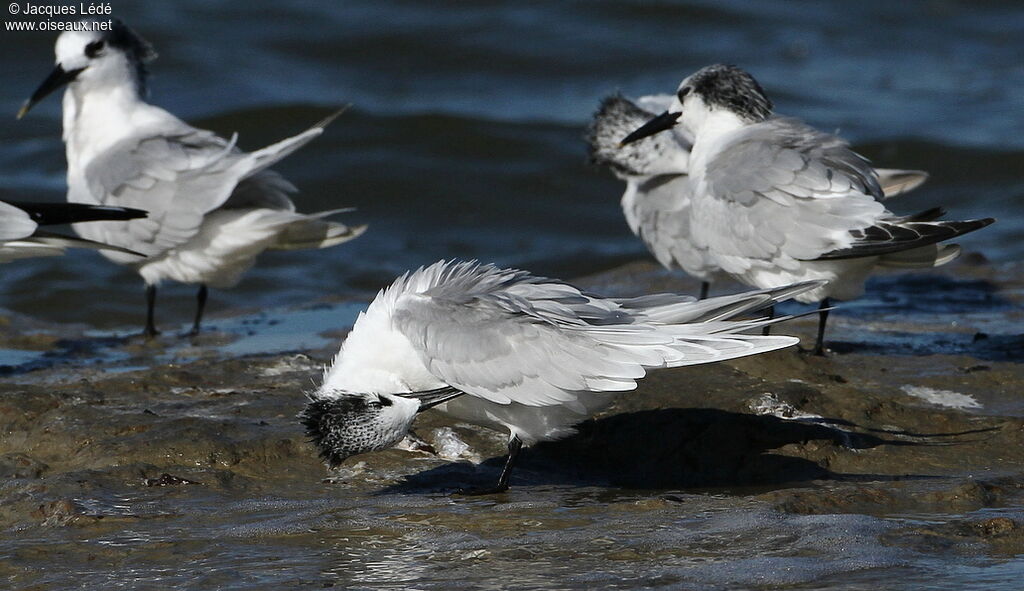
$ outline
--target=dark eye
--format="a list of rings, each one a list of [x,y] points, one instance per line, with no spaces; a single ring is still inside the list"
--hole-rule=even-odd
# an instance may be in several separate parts
[[[104,40],[100,40],[87,44],[84,51],[86,56],[90,58],[94,58],[97,57],[104,47]]]
[[[691,87],[687,86],[679,90],[677,94],[678,99],[682,102],[685,96],[691,91]]]
[[[380,396],[378,400],[380,406],[385,407],[390,406],[394,403],[391,400],[383,396]]]

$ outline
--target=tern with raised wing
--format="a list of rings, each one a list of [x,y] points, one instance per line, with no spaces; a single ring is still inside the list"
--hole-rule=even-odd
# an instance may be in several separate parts
[[[366,226],[353,227],[324,219],[347,208],[308,214],[297,213],[289,195],[297,188],[268,168],[321,134],[337,113],[299,134],[251,153],[236,148],[236,138],[224,139],[211,132],[192,127],[165,110],[146,102],[146,64],[156,56],[150,45],[121,22],[114,20],[110,31],[65,31],[56,39],[56,67],[22,107],[19,118],[51,92],[67,84],[63,102],[63,130],[68,168],[68,202],[135,207],[151,212],[148,218],[118,224],[101,222],[73,226],[81,237],[146,254],[145,260],[121,252],[103,251],[108,259],[134,268],[145,281],[147,300],[146,336],[157,335],[154,312],[157,285],[166,279],[199,286],[192,334],[198,332],[209,287],[226,288],[235,285],[261,252],[270,249],[286,250],[330,247],[356,238]]]
[[[815,130],[799,120],[772,116],[773,105],[753,76],[735,66],[715,65],[704,68],[682,81],[668,109],[621,139],[622,146],[672,129],[678,124],[694,139],[687,166],[692,192],[690,203],[690,239],[695,248],[720,271],[754,288],[770,288],[801,281],[824,278],[827,282],[794,298],[803,303],[821,302],[816,354],[824,353],[824,332],[831,298],[846,300],[862,296],[865,280],[875,267],[918,268],[939,266],[959,256],[960,246],[939,243],[993,223],[993,218],[959,221],[938,220],[945,213],[940,207],[904,217],[892,213],[881,203],[884,196],[877,172],[840,137]]]
[[[509,487],[509,475],[521,447],[539,441],[556,439],[572,434],[574,426],[610,403],[613,394],[633,390],[649,369],[697,365],[763,353],[798,343],[796,337],[743,334],[778,320],[744,316],[822,286],[820,281],[699,301],[689,296],[659,294],[630,298],[606,298],[586,292],[561,281],[534,276],[526,272],[470,262],[442,261],[403,275],[379,294],[360,316],[300,416],[321,457],[333,468],[351,455],[388,448],[403,438],[417,413],[432,407],[464,420],[508,433],[508,459],[495,486],[469,494],[502,492]]]

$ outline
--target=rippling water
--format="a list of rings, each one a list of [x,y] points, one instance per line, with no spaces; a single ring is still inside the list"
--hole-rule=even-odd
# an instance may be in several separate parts
[[[1024,11],[1010,3],[894,2],[795,2],[769,6],[745,2],[414,2],[250,3],[245,6],[194,0],[174,3],[115,3],[115,12],[155,44],[161,56],[152,66],[151,100],[196,124],[227,134],[238,131],[242,148],[253,149],[299,131],[339,104],[355,105],[325,135],[277,167],[303,190],[296,200],[303,211],[350,205],[360,208],[347,219],[370,224],[371,230],[357,241],[324,252],[268,253],[235,291],[213,293],[212,309],[297,303],[327,295],[363,293],[381,286],[400,271],[444,257],[471,257],[528,267],[538,272],[571,276],[644,255],[643,246],[628,232],[618,206],[620,186],[610,175],[587,167],[581,130],[601,97],[618,89],[631,95],[671,91],[684,75],[709,62],[724,61],[743,65],[760,79],[783,113],[797,115],[824,129],[838,129],[880,165],[925,168],[934,174],[927,186],[893,205],[906,213],[941,202],[953,217],[997,216],[999,224],[961,239],[966,248],[1000,261],[1024,255],[1024,195],[1022,106],[1024,99]],[[84,322],[105,328],[139,324],[143,311],[140,280],[91,252],[4,266],[0,307],[51,320]],[[52,97],[20,123],[10,119],[0,129],[1,197],[63,199],[64,169],[57,97]],[[5,83],[0,91],[0,110],[12,114],[52,66],[52,33],[0,34]],[[184,321],[191,309],[191,288],[173,287],[161,293],[161,318]]]

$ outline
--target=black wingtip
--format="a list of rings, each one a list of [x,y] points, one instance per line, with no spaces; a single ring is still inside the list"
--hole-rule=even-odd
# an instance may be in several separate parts
[[[882,223],[853,232],[856,238],[853,246],[823,254],[815,260],[834,260],[888,255],[946,241],[983,228],[995,222],[995,218],[987,218],[958,221],[920,221],[906,218]],[[913,217],[932,215],[933,210],[929,210]]]

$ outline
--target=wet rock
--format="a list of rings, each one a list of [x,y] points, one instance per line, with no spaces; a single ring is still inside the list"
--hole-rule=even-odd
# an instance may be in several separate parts
[[[155,344],[104,342],[103,349],[127,354],[120,373],[89,365],[28,371],[0,380],[0,519],[0,529],[37,534],[46,542],[23,544],[19,552],[30,561],[54,554],[53,541],[37,533],[42,525],[105,543],[61,546],[60,553],[82,569],[97,560],[120,565],[130,553],[167,561],[166,548],[192,556],[194,528],[218,543],[236,539],[251,553],[257,535],[271,548],[302,548],[302,556],[365,549],[356,559],[372,564],[377,548],[432,547],[433,556],[476,562],[548,560],[569,548],[590,547],[608,563],[646,564],[720,556],[731,548],[772,553],[781,548],[819,549],[820,523],[845,523],[870,555],[864,568],[896,564],[906,548],[933,553],[1021,553],[1024,498],[1024,405],[1020,399],[1024,367],[1009,354],[971,348],[972,329],[964,318],[956,328],[892,320],[916,344],[933,331],[956,341],[935,350],[896,343],[895,353],[875,345],[858,349],[866,321],[837,314],[836,334],[850,349],[821,359],[790,350],[720,364],[652,372],[634,392],[622,393],[606,411],[580,424],[575,435],[524,450],[509,493],[479,500],[449,497],[456,488],[493,484],[504,463],[506,436],[427,411],[414,424],[420,439],[403,448],[361,456],[330,472],[321,464],[296,419],[308,390],[337,347],[297,354],[236,356],[192,352],[187,362],[147,363],[177,345],[170,336]],[[672,289],[674,278],[643,263],[594,277],[597,283],[628,293]],[[967,291],[983,295],[995,279],[980,266]],[[814,333],[814,319],[802,319],[779,328],[806,337]],[[701,524],[719,518],[729,521],[720,536],[708,535]],[[997,327],[984,326],[991,343],[1001,338]],[[339,586],[360,587],[365,582],[340,579]],[[22,572],[0,558],[0,571]],[[1015,297],[997,289],[989,294],[998,300]],[[785,527],[808,522],[807,533]],[[929,515],[920,521],[894,516]],[[76,346],[89,351],[86,336]]]
[[[156,478],[148,478],[143,481],[146,487],[162,486],[195,485],[201,485],[201,483],[172,475],[168,473],[164,473]]]

